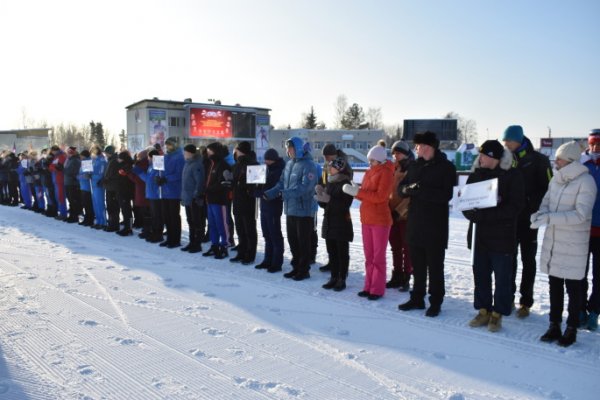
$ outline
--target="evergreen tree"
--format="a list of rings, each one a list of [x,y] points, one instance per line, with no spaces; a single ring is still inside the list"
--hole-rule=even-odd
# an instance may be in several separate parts
[[[127,137],[126,133],[124,129],[122,129],[119,135],[120,144],[122,149],[123,149],[127,148]]]
[[[359,129],[361,125],[365,122],[365,116],[362,108],[357,103],[353,103],[348,109],[345,113],[343,118],[341,122],[342,128],[347,129]]]
[[[303,126],[303,128],[308,129],[316,129],[317,127],[317,118],[314,112],[314,110],[313,106],[311,106],[311,110],[309,114],[307,115],[306,116]]]
[[[103,126],[101,122],[96,123],[92,120],[90,123],[90,127],[91,133],[90,131],[91,140],[102,148],[106,147],[106,140],[105,138]]]

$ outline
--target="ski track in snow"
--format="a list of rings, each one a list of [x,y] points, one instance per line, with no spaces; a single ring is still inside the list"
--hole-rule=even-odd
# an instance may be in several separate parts
[[[432,320],[424,317],[422,312],[401,313],[395,307],[409,296],[390,289],[379,302],[369,302],[355,296],[362,287],[363,263],[358,213],[354,207],[355,239],[351,246],[351,271],[346,292],[336,293],[319,288],[329,277],[312,267],[310,281],[294,282],[245,266],[164,249],[133,237],[125,238],[51,220],[22,210],[2,207],[0,213],[0,308],[0,398],[31,399],[166,399],[336,399],[586,399],[599,398],[600,334],[580,331],[577,344],[568,349],[538,342],[546,327],[549,305],[547,276],[537,273],[536,300],[531,317],[523,321],[512,316],[504,319],[502,331],[496,334],[466,326],[472,315],[472,274],[465,239],[466,221],[455,214],[451,220],[451,237],[446,259],[447,295],[441,316]],[[326,260],[324,242],[320,242],[318,259]],[[388,269],[391,265],[391,254],[388,250]],[[261,240],[257,260],[261,262]]]

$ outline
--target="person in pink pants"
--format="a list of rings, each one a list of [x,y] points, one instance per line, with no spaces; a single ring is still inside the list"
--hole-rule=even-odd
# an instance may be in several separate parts
[[[388,205],[393,183],[394,166],[387,158],[386,150],[383,146],[377,145],[370,149],[367,156],[370,166],[365,174],[360,188],[353,184],[344,184],[343,191],[355,197],[361,201],[360,216],[362,227],[363,245],[365,256],[365,267],[366,271],[364,287],[362,291],[357,294],[361,297],[366,297],[370,300],[376,300],[384,296],[386,284],[386,251],[392,219]]]

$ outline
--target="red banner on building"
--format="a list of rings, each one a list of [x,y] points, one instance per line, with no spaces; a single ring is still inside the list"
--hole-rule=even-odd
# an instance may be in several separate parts
[[[190,130],[189,137],[229,138],[233,136],[231,112],[228,111],[202,108],[190,108]]]

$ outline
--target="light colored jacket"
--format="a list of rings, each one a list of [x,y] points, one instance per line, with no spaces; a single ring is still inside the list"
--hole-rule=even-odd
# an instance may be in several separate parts
[[[547,224],[542,247],[540,267],[540,271],[559,278],[577,280],[583,279],[588,260],[589,242],[592,212],[596,197],[597,189],[593,178],[589,175],[587,167],[578,162],[573,162],[556,171],[549,184],[548,190],[543,199],[539,211],[531,215],[532,229]]]

